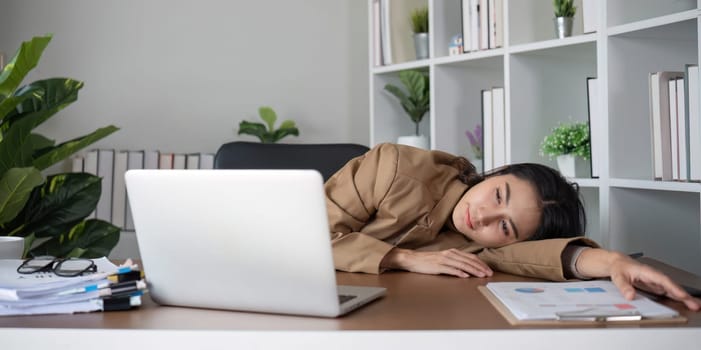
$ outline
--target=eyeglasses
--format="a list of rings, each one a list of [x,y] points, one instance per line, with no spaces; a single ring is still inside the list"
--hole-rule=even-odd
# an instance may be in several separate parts
[[[65,277],[72,277],[79,276],[85,273],[89,273],[96,272],[97,268],[94,262],[90,259],[78,258],[71,258],[63,259],[50,256],[38,256],[26,260],[17,268],[17,272],[21,274],[29,274],[41,272],[52,272],[58,276]]]

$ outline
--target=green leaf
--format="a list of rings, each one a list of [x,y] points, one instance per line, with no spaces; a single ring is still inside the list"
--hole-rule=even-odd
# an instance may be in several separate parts
[[[265,121],[268,127],[268,131],[272,132],[273,130],[274,132],[274,126],[276,119],[277,121],[277,116],[273,109],[270,107],[260,107],[259,110],[260,118]]]
[[[238,133],[239,135],[244,134],[252,135],[257,137],[263,142],[268,132],[265,126],[261,123],[253,123],[245,121],[241,121],[239,125],[239,129]]]
[[[425,89],[426,89],[424,75],[418,71],[410,70],[408,71],[403,71],[399,73],[399,77],[402,82],[407,88],[411,97],[418,101],[423,97]]]
[[[393,85],[389,84],[388,84],[386,85],[385,86],[385,90],[386,90],[396,97],[402,104],[406,103],[407,100],[408,102],[408,96],[399,88]]]
[[[11,223],[11,227],[18,227],[23,224],[22,236],[32,233],[38,238],[56,236],[62,233],[86,217],[95,209],[101,193],[101,177],[86,173],[66,173],[48,176],[46,183],[34,190],[24,209],[17,219]]]
[[[10,168],[0,179],[0,226],[15,218],[19,212],[23,209],[33,189],[38,186],[43,182],[43,178],[41,174],[36,168],[30,167],[24,168]]]
[[[120,233],[119,228],[105,221],[95,219],[91,219],[86,221],[81,221],[64,233],[57,237],[47,240],[31,250],[29,254],[33,256],[46,255],[52,255],[58,257],[74,257],[95,258],[107,256],[116,245],[119,239]]]
[[[89,134],[63,143],[48,151],[42,152],[42,155],[33,160],[33,165],[39,169],[42,170],[65,159],[74,153],[119,130],[120,129],[112,125],[95,130]]]
[[[299,132],[297,128],[281,128],[277,130],[273,133],[273,134],[271,142],[274,143],[287,136],[290,135],[298,136]]]
[[[24,118],[13,124],[5,134],[3,139],[0,143],[0,176],[11,168],[20,167],[32,166],[32,159],[33,147],[30,141],[31,132],[35,125],[36,121],[43,117],[38,114],[33,114]]]
[[[29,136],[29,143],[30,141],[34,151],[33,155],[37,155],[37,151],[45,149],[51,148],[55,145],[55,141],[48,138],[40,134],[32,133]]]
[[[51,35],[40,37],[35,37],[30,41],[23,42],[20,48],[13,58],[8,63],[0,74],[0,95],[8,96],[14,92],[16,88],[20,85],[25,76],[37,65],[45,48],[46,48],[52,37]]]
[[[280,129],[287,129],[296,128],[296,125],[294,121],[292,120],[286,120],[282,122],[279,128]]]
[[[21,92],[19,90],[16,94],[5,99],[0,102],[0,116],[2,116],[2,120],[0,123],[0,129],[3,131],[8,130],[10,123],[13,119],[10,113],[12,111],[25,100],[31,98],[36,93],[43,93],[43,91],[38,87],[24,89],[24,87]]]
[[[5,118],[12,122],[19,119],[36,112],[53,111],[50,113],[46,114],[44,119],[39,120],[36,125],[39,125],[59,111],[77,100],[79,91],[85,85],[81,82],[76,80],[65,78],[52,78],[34,82],[24,87],[17,91],[17,96],[26,96],[19,105],[6,116]]]

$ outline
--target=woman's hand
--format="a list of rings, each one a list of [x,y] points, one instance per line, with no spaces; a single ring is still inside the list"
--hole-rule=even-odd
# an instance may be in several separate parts
[[[580,255],[576,263],[577,272],[587,277],[609,277],[626,299],[630,300],[635,297],[635,287],[656,294],[665,296],[683,303],[691,310],[697,311],[701,309],[701,300],[691,296],[667,276],[652,267],[645,265],[621,253],[607,251],[602,249],[586,249]]]
[[[442,251],[430,252],[422,252],[398,248],[394,248],[385,256],[380,264],[381,268],[399,269],[414,272],[428,274],[445,274],[465,278],[472,276],[481,277],[487,277],[492,275],[493,271],[482,261],[474,254],[466,253],[456,249],[450,249]]]

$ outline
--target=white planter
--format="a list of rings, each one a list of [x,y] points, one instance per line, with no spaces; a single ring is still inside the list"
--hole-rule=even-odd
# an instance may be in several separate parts
[[[582,158],[576,157],[570,153],[565,155],[561,155],[556,158],[559,171],[566,177],[570,178],[581,177],[589,177],[589,161]]]
[[[402,136],[398,137],[397,143],[423,149],[429,149],[428,138],[422,135],[417,136],[411,135],[413,136]]]

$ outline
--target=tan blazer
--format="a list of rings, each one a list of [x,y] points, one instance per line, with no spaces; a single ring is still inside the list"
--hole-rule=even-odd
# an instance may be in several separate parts
[[[573,242],[578,245],[597,246],[594,242],[584,238],[562,239],[522,242],[495,249],[484,248],[446,226],[446,222],[451,216],[453,209],[468,187],[457,178],[461,170],[456,156],[440,151],[427,151],[395,144],[380,144],[364,155],[353,159],[327,181],[325,187],[335,266],[338,270],[354,272],[381,273],[379,265],[384,256],[394,247],[424,251],[433,251],[457,248],[477,255],[491,267],[504,272],[559,281],[565,280],[561,258],[563,248]]]

